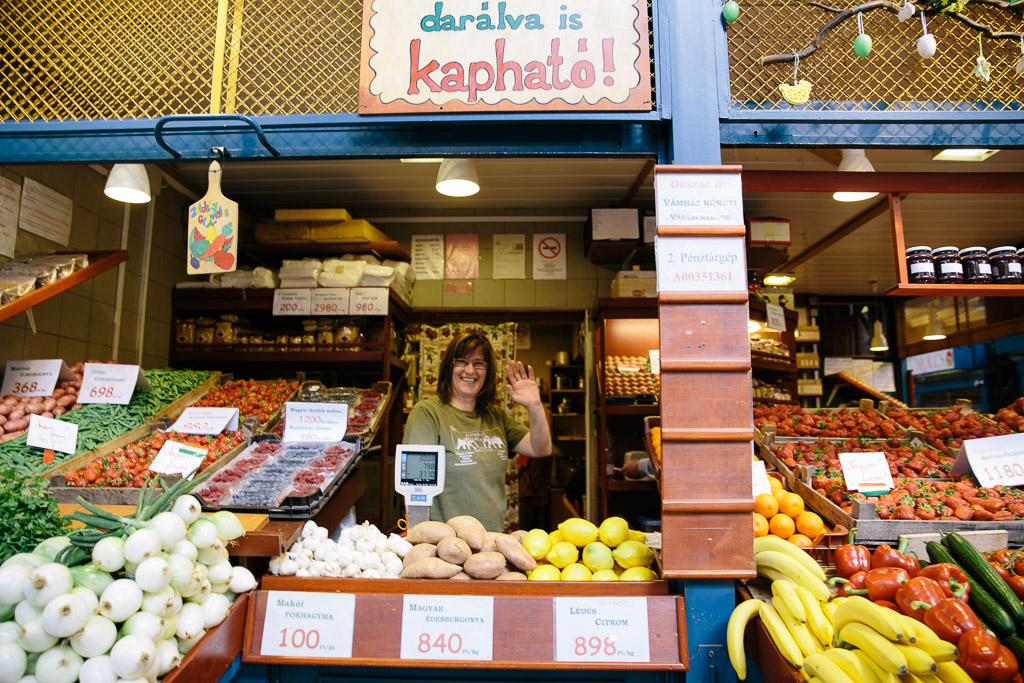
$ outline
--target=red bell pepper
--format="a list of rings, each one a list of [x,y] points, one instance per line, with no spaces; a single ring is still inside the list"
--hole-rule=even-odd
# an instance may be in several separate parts
[[[922,568],[917,575],[935,580],[942,588],[947,597],[955,598],[966,602],[970,591],[970,578],[957,565],[950,563],[938,563]]]
[[[913,602],[911,607],[925,609],[923,619],[924,623],[932,629],[939,638],[954,644],[958,643],[963,634],[971,630],[985,628],[980,620],[969,605],[964,601],[952,598],[947,598],[932,606],[922,602]]]
[[[895,597],[897,592],[911,577],[904,569],[895,567],[881,567],[867,572],[864,578],[865,588],[857,591],[847,590],[847,594],[864,595],[873,602],[884,600],[892,601]]]
[[[924,577],[913,577],[896,592],[895,601],[904,615],[923,621],[925,610],[919,605],[915,607],[912,603],[925,603],[934,606],[946,598],[940,585],[934,580]]]
[[[854,574],[862,571],[866,572],[872,568],[872,557],[871,552],[866,546],[854,544],[854,535],[857,528],[852,528],[848,537],[848,543],[840,546],[834,551],[834,562],[839,576],[843,578],[849,578]]]
[[[900,613],[899,607],[893,602],[889,600],[879,600],[874,603],[879,606],[888,608],[895,612]]]
[[[905,569],[911,577],[915,577],[920,570],[920,565],[916,558],[909,556],[905,556],[903,553],[909,543],[909,539],[903,539],[895,549],[888,545],[882,545],[875,549],[871,565],[872,568],[886,567],[899,567]]]
[[[865,583],[866,571],[860,571],[855,573],[848,578],[838,577],[834,577],[828,581],[832,587],[838,585],[840,586],[837,592],[837,597],[847,597],[860,593],[849,591],[859,591],[865,589]]]
[[[1001,645],[994,635],[983,629],[974,629],[963,634],[957,644],[959,651],[957,662],[972,679],[985,683],[1012,683],[1017,674],[1018,667],[1016,658],[1009,649]]]

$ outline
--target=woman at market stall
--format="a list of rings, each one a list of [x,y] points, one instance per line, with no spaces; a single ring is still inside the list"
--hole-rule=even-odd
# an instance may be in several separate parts
[[[432,520],[444,521],[458,515],[471,515],[479,519],[488,531],[502,532],[505,505],[505,474],[510,450],[526,457],[545,457],[551,454],[551,438],[543,405],[532,367],[516,362],[504,368],[510,397],[528,411],[529,427],[514,419],[494,403],[498,388],[495,354],[486,336],[473,332],[465,332],[454,338],[448,346],[440,365],[437,396],[422,400],[415,405],[406,421],[404,443],[443,445],[446,451],[445,491],[434,499],[430,514]]]

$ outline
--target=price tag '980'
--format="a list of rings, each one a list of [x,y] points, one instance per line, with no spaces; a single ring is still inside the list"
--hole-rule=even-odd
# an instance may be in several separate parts
[[[349,310],[349,315],[388,315],[388,288],[382,287],[357,287],[351,289],[351,294]]]
[[[555,629],[556,645],[555,660],[562,662],[650,662],[650,655],[647,602],[645,598],[555,598]]]

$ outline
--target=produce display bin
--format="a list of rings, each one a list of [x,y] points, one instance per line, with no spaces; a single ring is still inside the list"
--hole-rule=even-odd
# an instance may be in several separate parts
[[[179,666],[161,678],[162,683],[187,683],[217,681],[228,669],[242,650],[242,641],[248,610],[249,593],[243,593],[238,596],[232,605],[226,618],[217,626],[209,630],[203,637],[183,658]]]

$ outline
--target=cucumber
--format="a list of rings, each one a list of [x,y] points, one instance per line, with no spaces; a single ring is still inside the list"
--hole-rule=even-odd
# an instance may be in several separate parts
[[[975,576],[951,554],[949,550],[938,542],[931,541],[926,543],[926,549],[930,560],[935,563],[949,562],[959,567],[970,577],[971,585],[968,597],[968,603],[985,626],[1000,637],[1013,635],[1015,630],[1014,623],[1010,615],[985,589],[977,580]]]
[[[999,575],[978,550],[961,536],[955,532],[947,535],[945,540],[952,555],[959,560],[960,566],[972,577],[981,583],[1002,606],[1009,614],[1016,624],[1024,625],[1024,607],[1005,581]]]
[[[1024,639],[1016,636],[1011,636],[1004,638],[1000,643],[1010,649],[1017,658],[1019,662],[1024,660]]]

